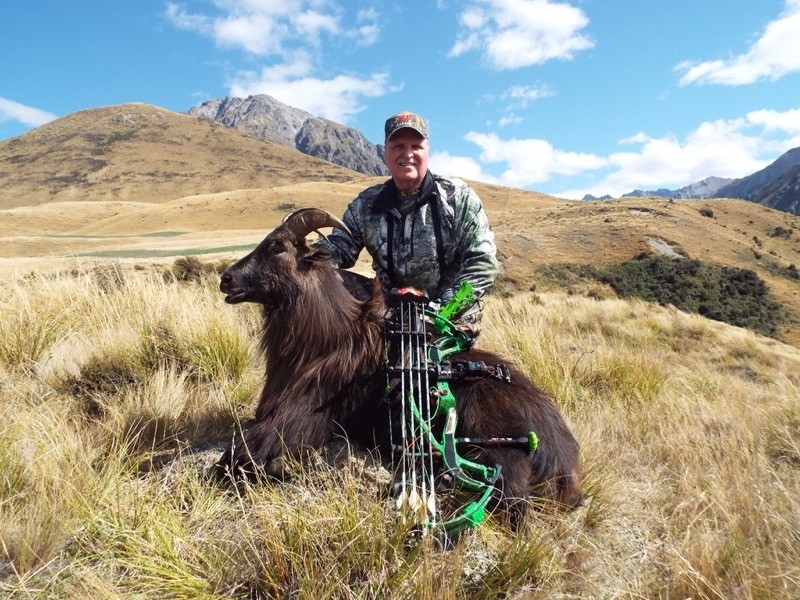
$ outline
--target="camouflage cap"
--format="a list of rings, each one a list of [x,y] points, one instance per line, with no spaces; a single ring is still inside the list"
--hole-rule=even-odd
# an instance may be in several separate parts
[[[409,128],[414,130],[427,139],[428,135],[427,125],[422,117],[414,113],[408,112],[401,112],[387,119],[385,123],[385,141],[387,141],[399,130],[405,128]]]

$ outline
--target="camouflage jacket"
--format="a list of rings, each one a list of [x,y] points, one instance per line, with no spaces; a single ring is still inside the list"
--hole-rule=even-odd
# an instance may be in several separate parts
[[[364,190],[346,209],[343,218],[352,235],[335,228],[332,234],[317,244],[334,253],[334,261],[340,268],[349,268],[355,263],[361,250],[365,247],[373,259],[372,266],[385,289],[396,287],[413,287],[423,291],[431,300],[446,302],[464,280],[469,280],[479,298],[491,286],[499,270],[493,232],[490,227],[480,199],[471,187],[461,180],[427,173],[417,197],[401,197],[392,179]],[[435,220],[439,222],[440,237],[437,241]]]

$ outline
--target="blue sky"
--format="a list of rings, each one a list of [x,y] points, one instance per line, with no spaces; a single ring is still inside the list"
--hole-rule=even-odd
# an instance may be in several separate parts
[[[437,172],[574,198],[590,193],[618,195],[636,189],[677,188],[710,176],[739,177],[755,172],[800,143],[800,0],[564,0],[410,0],[400,3],[371,0],[141,0],[134,2],[43,0],[4,0],[0,21],[0,140],[19,135],[51,120],[83,109],[139,101],[180,112],[207,99],[265,93],[291,105],[359,129],[373,142],[382,143],[383,120],[395,112],[412,109],[427,118],[431,136],[431,168]]]

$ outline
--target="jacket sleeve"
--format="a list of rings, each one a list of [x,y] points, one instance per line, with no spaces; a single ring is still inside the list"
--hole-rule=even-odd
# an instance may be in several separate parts
[[[342,220],[349,229],[350,233],[335,227],[331,234],[315,243],[314,245],[329,250],[333,255],[333,262],[336,267],[345,269],[353,266],[356,262],[361,251],[364,246],[360,215],[361,197],[357,197],[348,207],[343,215]]]
[[[481,201],[476,192],[466,184],[457,187],[454,200],[455,213],[456,240],[460,258],[460,266],[454,278],[454,289],[458,288],[463,280],[469,281],[478,297],[482,296],[492,285],[499,271],[499,266],[494,236]],[[449,300],[455,290],[449,290],[443,294],[442,300]]]

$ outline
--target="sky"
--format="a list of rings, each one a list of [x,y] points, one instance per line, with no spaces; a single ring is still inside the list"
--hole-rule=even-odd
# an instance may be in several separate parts
[[[579,199],[588,194],[618,196],[636,189],[676,189],[712,176],[737,179],[763,168],[789,149],[800,146],[800,0],[408,0],[399,3],[376,0],[81,0],[4,0],[0,13],[0,142],[79,110],[140,101],[180,113],[209,99],[265,94],[318,116],[357,128],[373,143],[382,144],[384,119],[406,109],[423,115],[429,125],[432,172]]]

